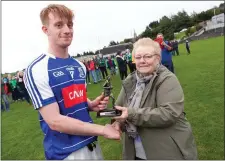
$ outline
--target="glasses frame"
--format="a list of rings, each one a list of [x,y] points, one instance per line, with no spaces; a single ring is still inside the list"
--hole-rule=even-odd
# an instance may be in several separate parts
[[[156,55],[158,54],[146,54],[142,56],[138,56],[138,60],[136,56],[134,56],[135,60],[138,61],[140,61],[143,57],[143,59],[145,62],[150,60]],[[146,56],[150,56],[151,57],[146,57]]]

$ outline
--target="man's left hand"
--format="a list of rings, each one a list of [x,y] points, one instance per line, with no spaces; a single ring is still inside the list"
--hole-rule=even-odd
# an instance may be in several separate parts
[[[109,97],[104,97],[104,96],[103,92],[102,94],[95,99],[96,100],[90,101],[89,108],[89,110],[92,111],[99,112],[97,111],[104,110],[106,108],[109,101]]]

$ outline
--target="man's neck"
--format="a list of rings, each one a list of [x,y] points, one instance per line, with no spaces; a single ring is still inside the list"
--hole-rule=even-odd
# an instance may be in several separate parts
[[[64,48],[56,46],[52,47],[54,46],[49,46],[48,51],[48,52],[56,57],[61,58],[68,58],[69,56],[68,51],[68,47],[66,48]]]

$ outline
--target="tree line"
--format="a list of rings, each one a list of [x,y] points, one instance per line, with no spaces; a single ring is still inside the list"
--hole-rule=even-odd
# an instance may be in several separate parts
[[[192,31],[193,32],[200,30],[202,26],[198,24],[205,21],[210,20],[212,16],[224,13],[224,3],[221,3],[218,7],[212,8],[208,10],[200,12],[200,13],[193,12],[192,14],[188,15],[188,13],[184,10],[180,11],[175,15],[169,16],[171,17],[164,15],[158,22],[157,20],[149,23],[145,30],[141,33],[140,37],[149,37],[153,38],[156,37],[157,33],[162,33],[166,39],[170,40],[174,39],[174,33],[180,32],[181,30],[186,28],[188,32],[186,32],[186,35],[189,36],[190,31],[191,33],[191,27],[195,27],[195,31]]]
[[[162,33],[166,39],[170,40],[174,39],[174,33],[178,33],[179,32],[183,29],[187,29],[185,33],[187,37],[196,31],[200,30],[203,27],[198,23],[204,22],[211,19],[213,17],[212,16],[224,13],[224,3],[221,3],[220,5],[205,11],[203,11],[199,13],[194,12],[189,15],[188,14],[185,10],[179,11],[177,14],[169,16],[165,15],[161,18],[159,20],[155,20],[149,23],[146,27],[144,31],[139,35],[138,36],[139,38],[148,37],[154,39],[158,33]],[[123,41],[119,42],[114,41],[110,41],[109,45],[108,46],[118,45],[119,44],[132,42],[132,38],[125,38]],[[82,55],[92,55],[97,54],[97,50],[96,52],[89,51],[87,52],[83,52],[83,54],[77,54],[78,57]]]

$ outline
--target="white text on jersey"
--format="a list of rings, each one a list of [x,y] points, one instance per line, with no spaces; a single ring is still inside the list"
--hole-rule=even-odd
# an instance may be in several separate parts
[[[55,71],[57,72],[53,72],[54,77],[57,77],[65,75],[62,71]]]
[[[80,91],[74,91],[69,93],[69,97],[71,101],[72,100],[76,98],[83,97],[83,90],[78,90]]]

